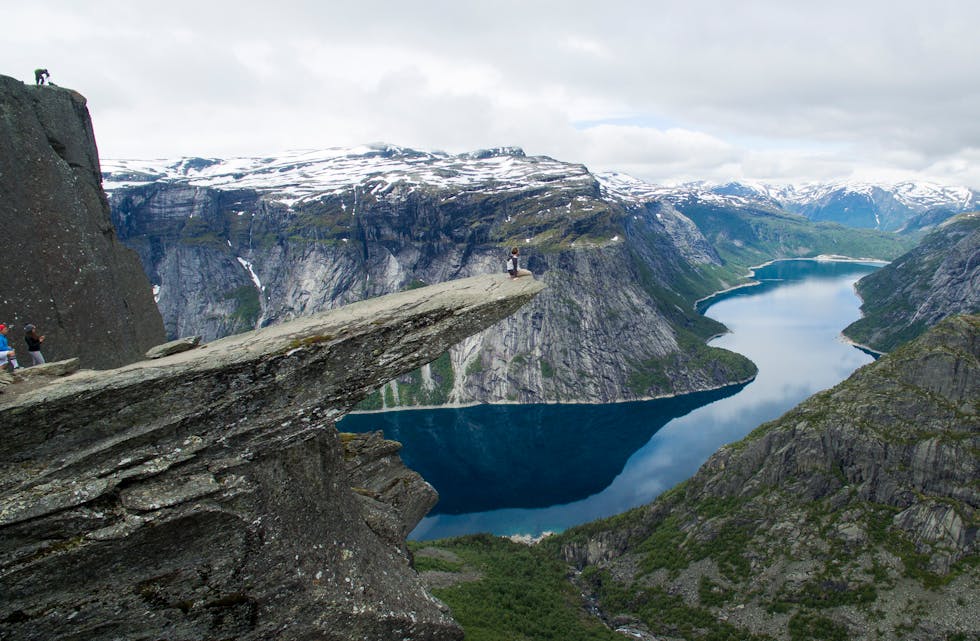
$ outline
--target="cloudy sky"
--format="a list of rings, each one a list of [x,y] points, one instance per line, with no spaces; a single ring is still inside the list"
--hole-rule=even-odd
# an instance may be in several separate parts
[[[414,0],[138,1],[0,0],[4,34],[0,41],[0,73],[33,83],[33,68],[48,67],[53,82],[86,95],[102,158],[264,155],[287,149],[335,147],[377,142],[452,152],[507,145],[604,170],[620,170],[654,182],[752,180],[780,182],[923,178],[980,188],[980,3],[975,0],[820,0],[642,0],[550,1]]]

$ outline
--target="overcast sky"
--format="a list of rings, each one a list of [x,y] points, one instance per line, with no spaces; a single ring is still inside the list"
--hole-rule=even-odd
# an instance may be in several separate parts
[[[975,0],[805,1],[674,0],[450,1],[375,0],[163,1],[1,0],[0,73],[33,83],[33,68],[48,67],[52,81],[86,95],[102,158],[262,155],[288,149],[335,147],[377,142],[455,153],[493,146],[519,146],[529,153],[585,164],[594,170],[620,170],[654,182],[756,180],[780,182],[922,178],[980,188],[980,3]]]

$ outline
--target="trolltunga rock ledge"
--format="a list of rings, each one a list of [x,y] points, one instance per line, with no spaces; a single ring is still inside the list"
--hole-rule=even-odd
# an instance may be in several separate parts
[[[0,594],[0,637],[11,639],[261,638],[300,639],[459,639],[463,633],[439,602],[426,593],[408,562],[403,539],[435,501],[435,490],[397,461],[397,446],[376,436],[341,440],[334,423],[376,386],[436,358],[452,344],[507,317],[544,288],[538,281],[493,275],[459,280],[352,304],[336,310],[216,341],[186,352],[107,371],[84,371],[50,382],[12,384],[0,398]]]

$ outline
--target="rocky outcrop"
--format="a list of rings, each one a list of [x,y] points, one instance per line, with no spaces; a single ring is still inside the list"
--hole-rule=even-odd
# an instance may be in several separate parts
[[[854,341],[880,352],[886,352],[915,337],[948,316],[958,314],[972,314],[980,312],[980,213],[971,213],[952,218],[926,237],[918,246],[880,270],[859,280],[855,287],[863,300],[862,308],[863,317],[846,328],[843,333]]]
[[[763,425],[742,441],[721,449],[692,478],[651,505],[612,519],[570,530],[557,541],[564,558],[584,568],[609,617],[636,615],[647,600],[682,597],[676,606],[726,629],[730,637],[750,633],[780,639],[817,638],[967,638],[979,628],[980,576],[977,566],[980,492],[980,316],[949,317],[919,339],[865,367],[831,390],[816,395],[776,421]],[[639,617],[653,632],[668,633],[674,613],[651,614]]]
[[[192,350],[107,371],[84,371],[45,383],[14,382],[0,398],[0,423],[5,427],[0,452],[0,637],[7,639],[364,639],[460,639],[462,633],[439,602],[425,592],[409,564],[403,538],[436,499],[431,487],[397,462],[397,446],[375,435],[340,437],[333,423],[375,387],[438,356],[452,344],[509,316],[543,289],[539,281],[485,275],[395,294],[208,343]]]
[[[0,75],[0,202],[3,242],[3,274],[0,278],[0,321],[13,326],[8,337],[12,346],[19,350],[22,362],[29,362],[21,328],[27,323],[35,324],[46,337],[43,350],[48,361],[79,357],[85,367],[113,367],[140,359],[147,348],[165,340],[161,317],[155,306],[149,284],[134,253],[117,240],[110,218],[108,203],[102,189],[98,154],[85,99],[73,91],[51,86],[26,86],[15,79]]]

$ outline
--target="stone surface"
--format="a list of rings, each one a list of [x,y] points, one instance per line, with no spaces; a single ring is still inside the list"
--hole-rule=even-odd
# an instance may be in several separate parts
[[[145,359],[154,359],[163,357],[193,349],[199,345],[201,340],[201,336],[192,336],[170,341],[161,345],[155,346],[146,352]]]
[[[434,502],[433,489],[398,463],[396,445],[372,435],[341,439],[333,423],[373,388],[438,356],[454,343],[503,319],[537,294],[544,285],[529,278],[512,281],[501,275],[464,279],[371,300],[206,344],[201,348],[108,371],[84,371],[0,397],[0,571],[0,637],[7,639],[364,639],[460,639],[462,634],[441,603],[429,596],[410,567],[403,537]]]
[[[43,351],[47,360],[56,361],[78,356],[85,368],[114,367],[140,359],[147,348],[166,340],[161,318],[136,254],[119,242],[110,219],[108,202],[102,189],[98,153],[85,99],[74,91],[51,86],[28,86],[12,78],[0,76],[0,223],[7,248],[3,255],[3,276],[0,280],[0,321],[12,326],[8,338],[23,362],[29,362],[22,327],[27,323],[35,324],[46,338]]]
[[[18,378],[25,380],[29,380],[39,377],[53,377],[64,376],[78,371],[80,367],[80,358],[73,358],[60,361],[50,362],[44,364],[18,369]]]
[[[398,455],[401,443],[383,439],[381,431],[362,434],[342,434],[345,447],[345,458],[352,487],[359,496],[367,512],[366,521],[377,534],[396,544],[402,544],[410,532],[437,502],[439,493],[417,473],[404,467]]]

